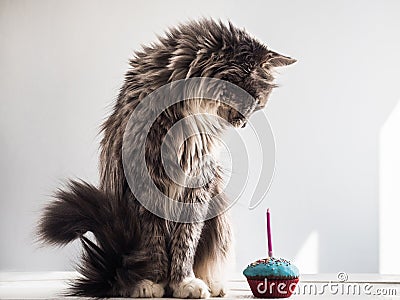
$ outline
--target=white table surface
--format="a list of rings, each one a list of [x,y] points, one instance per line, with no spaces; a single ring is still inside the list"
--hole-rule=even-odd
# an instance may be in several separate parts
[[[315,299],[317,298],[330,299],[400,299],[400,276],[372,274],[348,274],[348,280],[344,282],[338,281],[338,274],[320,274],[316,275],[301,275],[297,293],[289,299]],[[59,295],[68,287],[67,282],[78,275],[74,272],[0,272],[0,299],[80,299],[76,297],[63,297]],[[253,297],[244,277],[239,274],[232,277],[228,285],[229,290],[227,296],[223,299],[248,299]],[[358,288],[353,288],[354,284],[360,286],[360,293],[358,293]]]

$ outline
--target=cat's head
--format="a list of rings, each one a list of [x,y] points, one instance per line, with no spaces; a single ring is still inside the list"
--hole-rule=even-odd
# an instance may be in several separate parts
[[[268,49],[262,45],[253,43],[251,47],[259,47],[260,55],[256,55],[257,51],[250,50],[246,50],[239,55],[235,56],[235,60],[231,61],[233,68],[227,67],[221,78],[238,86],[251,95],[251,97],[240,97],[241,94],[234,94],[224,99],[224,103],[219,105],[218,114],[234,126],[237,127],[244,127],[252,114],[257,111],[265,107],[273,89],[278,86],[274,81],[274,69],[278,67],[286,66],[296,62],[296,60]]]
[[[171,29],[166,38],[161,39],[161,43],[175,49],[169,59],[168,67],[171,72],[169,80],[176,80],[197,77],[208,77],[222,79],[240,87],[252,96],[253,101],[238,99],[231,93],[224,91],[224,103],[219,103],[218,114],[220,116],[236,127],[243,127],[252,113],[263,108],[266,104],[272,89],[276,87],[273,74],[275,68],[292,64],[297,61],[287,56],[280,54],[269,49],[255,38],[249,35],[245,30],[237,28],[230,23],[226,25],[221,22],[217,22],[211,19],[205,19],[195,22],[190,22]]]

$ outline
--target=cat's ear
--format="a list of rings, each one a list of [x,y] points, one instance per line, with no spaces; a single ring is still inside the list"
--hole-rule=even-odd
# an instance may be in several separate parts
[[[295,63],[297,61],[296,59],[286,56],[283,55],[273,51],[268,51],[267,58],[266,62],[264,62],[270,66],[274,67],[278,67],[285,66]]]

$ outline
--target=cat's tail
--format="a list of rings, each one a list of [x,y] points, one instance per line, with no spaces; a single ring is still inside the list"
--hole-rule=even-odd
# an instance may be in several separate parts
[[[60,189],[55,193],[54,200],[45,209],[38,227],[38,237],[44,242],[54,245],[65,245],[82,236],[87,231],[95,232],[104,222],[111,213],[109,200],[104,193],[95,187],[82,181],[71,181],[68,185],[67,189]]]
[[[79,238],[82,243],[83,249],[81,261],[77,268],[82,276],[71,283],[71,288],[66,295],[72,296],[97,297],[124,296],[129,296],[129,288],[133,288],[136,282],[142,278],[146,271],[137,247],[138,234],[137,225],[134,219],[135,215],[129,202],[116,199],[93,186],[81,181],[71,181],[66,189],[60,189],[55,195],[55,199],[45,209],[38,227],[38,235],[40,240],[53,245],[65,245]],[[85,235],[86,232],[92,232],[96,239],[92,239]],[[124,258],[129,255],[129,259]]]

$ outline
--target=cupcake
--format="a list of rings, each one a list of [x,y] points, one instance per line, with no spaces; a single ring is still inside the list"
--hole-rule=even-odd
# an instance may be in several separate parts
[[[247,279],[252,292],[255,297],[262,298],[286,298],[291,296],[294,291],[299,280],[299,271],[296,266],[295,266],[285,259],[269,257],[268,258],[259,260],[247,266],[243,273]]]

